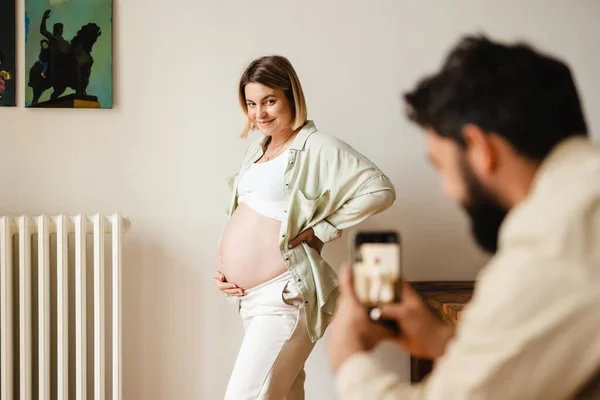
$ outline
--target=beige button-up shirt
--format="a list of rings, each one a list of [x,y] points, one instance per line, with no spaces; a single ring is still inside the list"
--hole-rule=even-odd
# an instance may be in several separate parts
[[[580,386],[587,382],[600,366],[600,147],[582,138],[568,139],[557,147],[540,167],[528,198],[510,212],[501,228],[499,250],[480,273],[473,298],[464,311],[454,339],[449,343],[446,353],[437,361],[433,372],[424,382],[412,386],[384,369],[367,353],[356,354],[341,366],[336,377],[337,391],[341,400],[390,399],[451,399],[546,400],[571,398]]]

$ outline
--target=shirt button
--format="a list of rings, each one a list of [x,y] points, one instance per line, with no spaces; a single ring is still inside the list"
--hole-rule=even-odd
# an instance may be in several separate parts
[[[298,278],[297,281],[300,282],[302,281],[301,278]]]
[[[310,303],[307,301],[305,301],[305,305],[308,305]]]
[[[289,261],[289,257],[285,257],[285,261]]]
[[[288,187],[289,187],[289,183],[286,183],[285,186]]]
[[[283,234],[282,233],[282,237],[285,237],[287,235]]]

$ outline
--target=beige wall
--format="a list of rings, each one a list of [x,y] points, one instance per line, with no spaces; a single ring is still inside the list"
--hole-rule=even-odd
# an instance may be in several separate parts
[[[402,117],[399,93],[438,65],[445,51],[463,32],[484,31],[502,39],[525,38],[568,59],[577,78],[592,130],[600,130],[600,53],[598,49],[600,3],[594,0],[562,1],[366,1],[360,2],[307,0],[300,2],[266,0],[255,2],[115,0],[115,109],[102,111],[32,110],[21,107],[0,110],[0,212],[20,213],[61,212],[120,212],[131,218],[133,225],[126,238],[124,282],[124,398],[133,400],[221,398],[242,334],[241,322],[211,282],[217,240],[224,220],[225,178],[236,171],[246,143],[237,137],[243,120],[236,99],[236,82],[246,63],[255,57],[276,52],[288,56],[295,65],[305,88],[310,116],[321,130],[342,137],[382,167],[397,186],[398,200],[390,210],[364,224],[371,228],[398,228],[404,237],[405,275],[410,279],[471,279],[486,259],[471,243],[463,214],[441,196],[434,171],[425,163],[423,136]],[[333,399],[332,382],[326,358],[325,341],[318,345],[307,367],[308,399]],[[325,256],[336,265],[346,258],[346,236],[326,249]],[[406,357],[400,357],[395,367],[407,378]],[[18,50],[23,64],[23,44]],[[18,86],[25,87],[22,75]]]

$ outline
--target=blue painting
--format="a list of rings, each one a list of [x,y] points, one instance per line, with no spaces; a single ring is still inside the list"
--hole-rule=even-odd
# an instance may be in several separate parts
[[[15,74],[15,47],[16,41],[15,32],[15,0],[0,0],[0,106],[16,106]]]
[[[25,0],[25,46],[26,70],[25,101],[27,107],[62,108],[113,108],[112,51],[112,0]]]

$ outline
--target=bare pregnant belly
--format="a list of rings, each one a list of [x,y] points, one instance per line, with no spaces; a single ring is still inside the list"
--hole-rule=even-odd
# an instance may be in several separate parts
[[[223,232],[218,249],[218,268],[225,276],[228,282],[234,283],[245,290],[250,289],[262,283],[266,282],[287,271],[287,268],[279,250],[279,236],[281,224],[280,222],[264,216],[256,212],[244,204],[240,204],[229,220]]]

